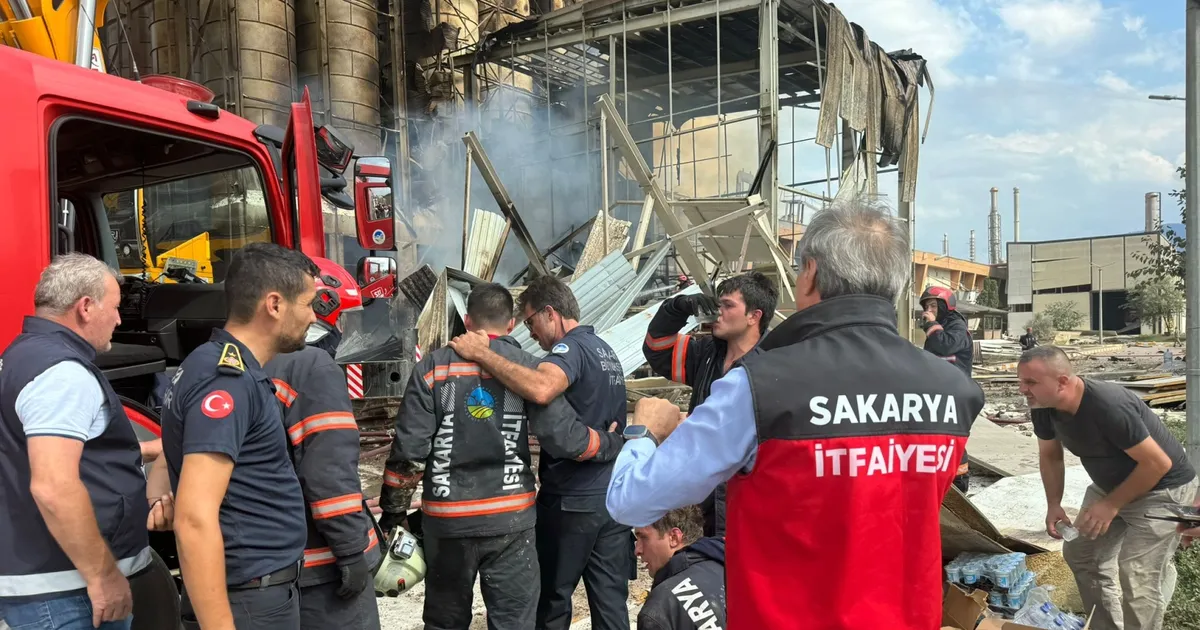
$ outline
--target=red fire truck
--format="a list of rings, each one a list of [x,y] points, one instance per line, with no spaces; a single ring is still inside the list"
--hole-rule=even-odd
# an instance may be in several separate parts
[[[0,79],[7,96],[0,100],[0,115],[8,129],[0,156],[0,265],[5,277],[0,289],[0,348],[17,336],[23,316],[31,314],[33,290],[40,273],[54,255],[72,251],[88,253],[123,269],[112,217],[111,197],[140,190],[139,233],[150,256],[155,258],[182,242],[203,234],[211,235],[212,283],[195,276],[187,258],[166,262],[169,277],[128,276],[122,288],[121,326],[115,331],[113,349],[96,360],[128,404],[130,415],[146,438],[159,433],[155,417],[147,405],[162,372],[179,362],[225,320],[222,279],[232,253],[248,242],[267,240],[299,249],[314,258],[326,255],[321,199],[355,212],[359,245],[370,254],[357,264],[360,269],[390,271],[394,288],[395,259],[374,254],[394,250],[394,212],[390,204],[370,203],[389,187],[390,165],[383,157],[366,160],[342,177],[355,157],[332,128],[315,128],[307,92],[293,105],[287,129],[251,123],[206,101],[203,87],[163,77],[153,86],[116,77],[0,45]]]

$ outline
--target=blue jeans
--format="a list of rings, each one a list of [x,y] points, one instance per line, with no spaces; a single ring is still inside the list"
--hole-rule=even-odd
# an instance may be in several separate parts
[[[12,630],[94,630],[92,623],[92,606],[86,593],[61,596],[50,596],[46,599],[25,602],[13,605],[0,603],[0,619],[4,620]],[[121,621],[101,623],[99,630],[130,630],[132,621],[131,616]]]

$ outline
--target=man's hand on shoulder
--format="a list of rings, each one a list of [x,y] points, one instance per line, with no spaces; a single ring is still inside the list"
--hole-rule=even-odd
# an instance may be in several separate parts
[[[660,443],[665,440],[683,420],[685,416],[675,404],[663,399],[650,397],[639,400],[636,404],[631,424],[645,426]]]
[[[490,340],[487,333],[480,331],[466,333],[456,337],[449,342],[450,347],[460,356],[468,361],[478,361],[490,348]]]

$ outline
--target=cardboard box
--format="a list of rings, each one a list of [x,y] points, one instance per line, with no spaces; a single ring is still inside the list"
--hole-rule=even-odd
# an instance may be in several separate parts
[[[1040,629],[991,616],[987,604],[987,592],[978,589],[968,592],[956,584],[948,584],[944,597],[942,630],[1040,630]],[[1089,630],[1092,615],[1089,615],[1085,622],[1084,630]]]

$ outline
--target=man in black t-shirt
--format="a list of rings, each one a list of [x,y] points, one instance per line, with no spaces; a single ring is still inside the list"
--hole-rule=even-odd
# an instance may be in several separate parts
[[[593,630],[629,630],[627,605],[628,581],[636,576],[633,535],[630,528],[614,522],[604,505],[613,464],[557,458],[543,451],[540,457],[536,536],[542,583],[536,626],[538,630],[567,630],[572,621],[572,594],[582,577],[587,589]],[[551,276],[535,278],[518,298],[518,314],[542,349],[550,352],[535,369],[515,363],[490,350],[487,335],[471,333],[455,338],[449,345],[465,360],[475,362],[524,400],[545,405],[562,394],[584,424],[598,432],[624,429],[627,412],[624,373],[615,351],[588,326],[578,325],[579,305],[569,287]]]
[[[1039,439],[1039,461],[1048,504],[1046,523],[1048,535],[1061,539],[1058,523],[1072,524],[1061,504],[1064,487],[1063,447],[1078,456],[1093,482],[1087,491],[1075,525],[1080,537],[1064,544],[1063,553],[1076,578],[1085,609],[1096,608],[1091,628],[1136,630],[1161,628],[1163,615],[1174,589],[1176,572],[1171,558],[1180,540],[1174,523],[1144,518],[1147,511],[1167,504],[1191,504],[1196,496],[1197,479],[1181,445],[1169,433],[1159,418],[1134,394],[1118,384],[1076,377],[1064,352],[1055,346],[1038,346],[1023,353],[1018,368],[1020,390],[1030,404],[1035,432]]]

